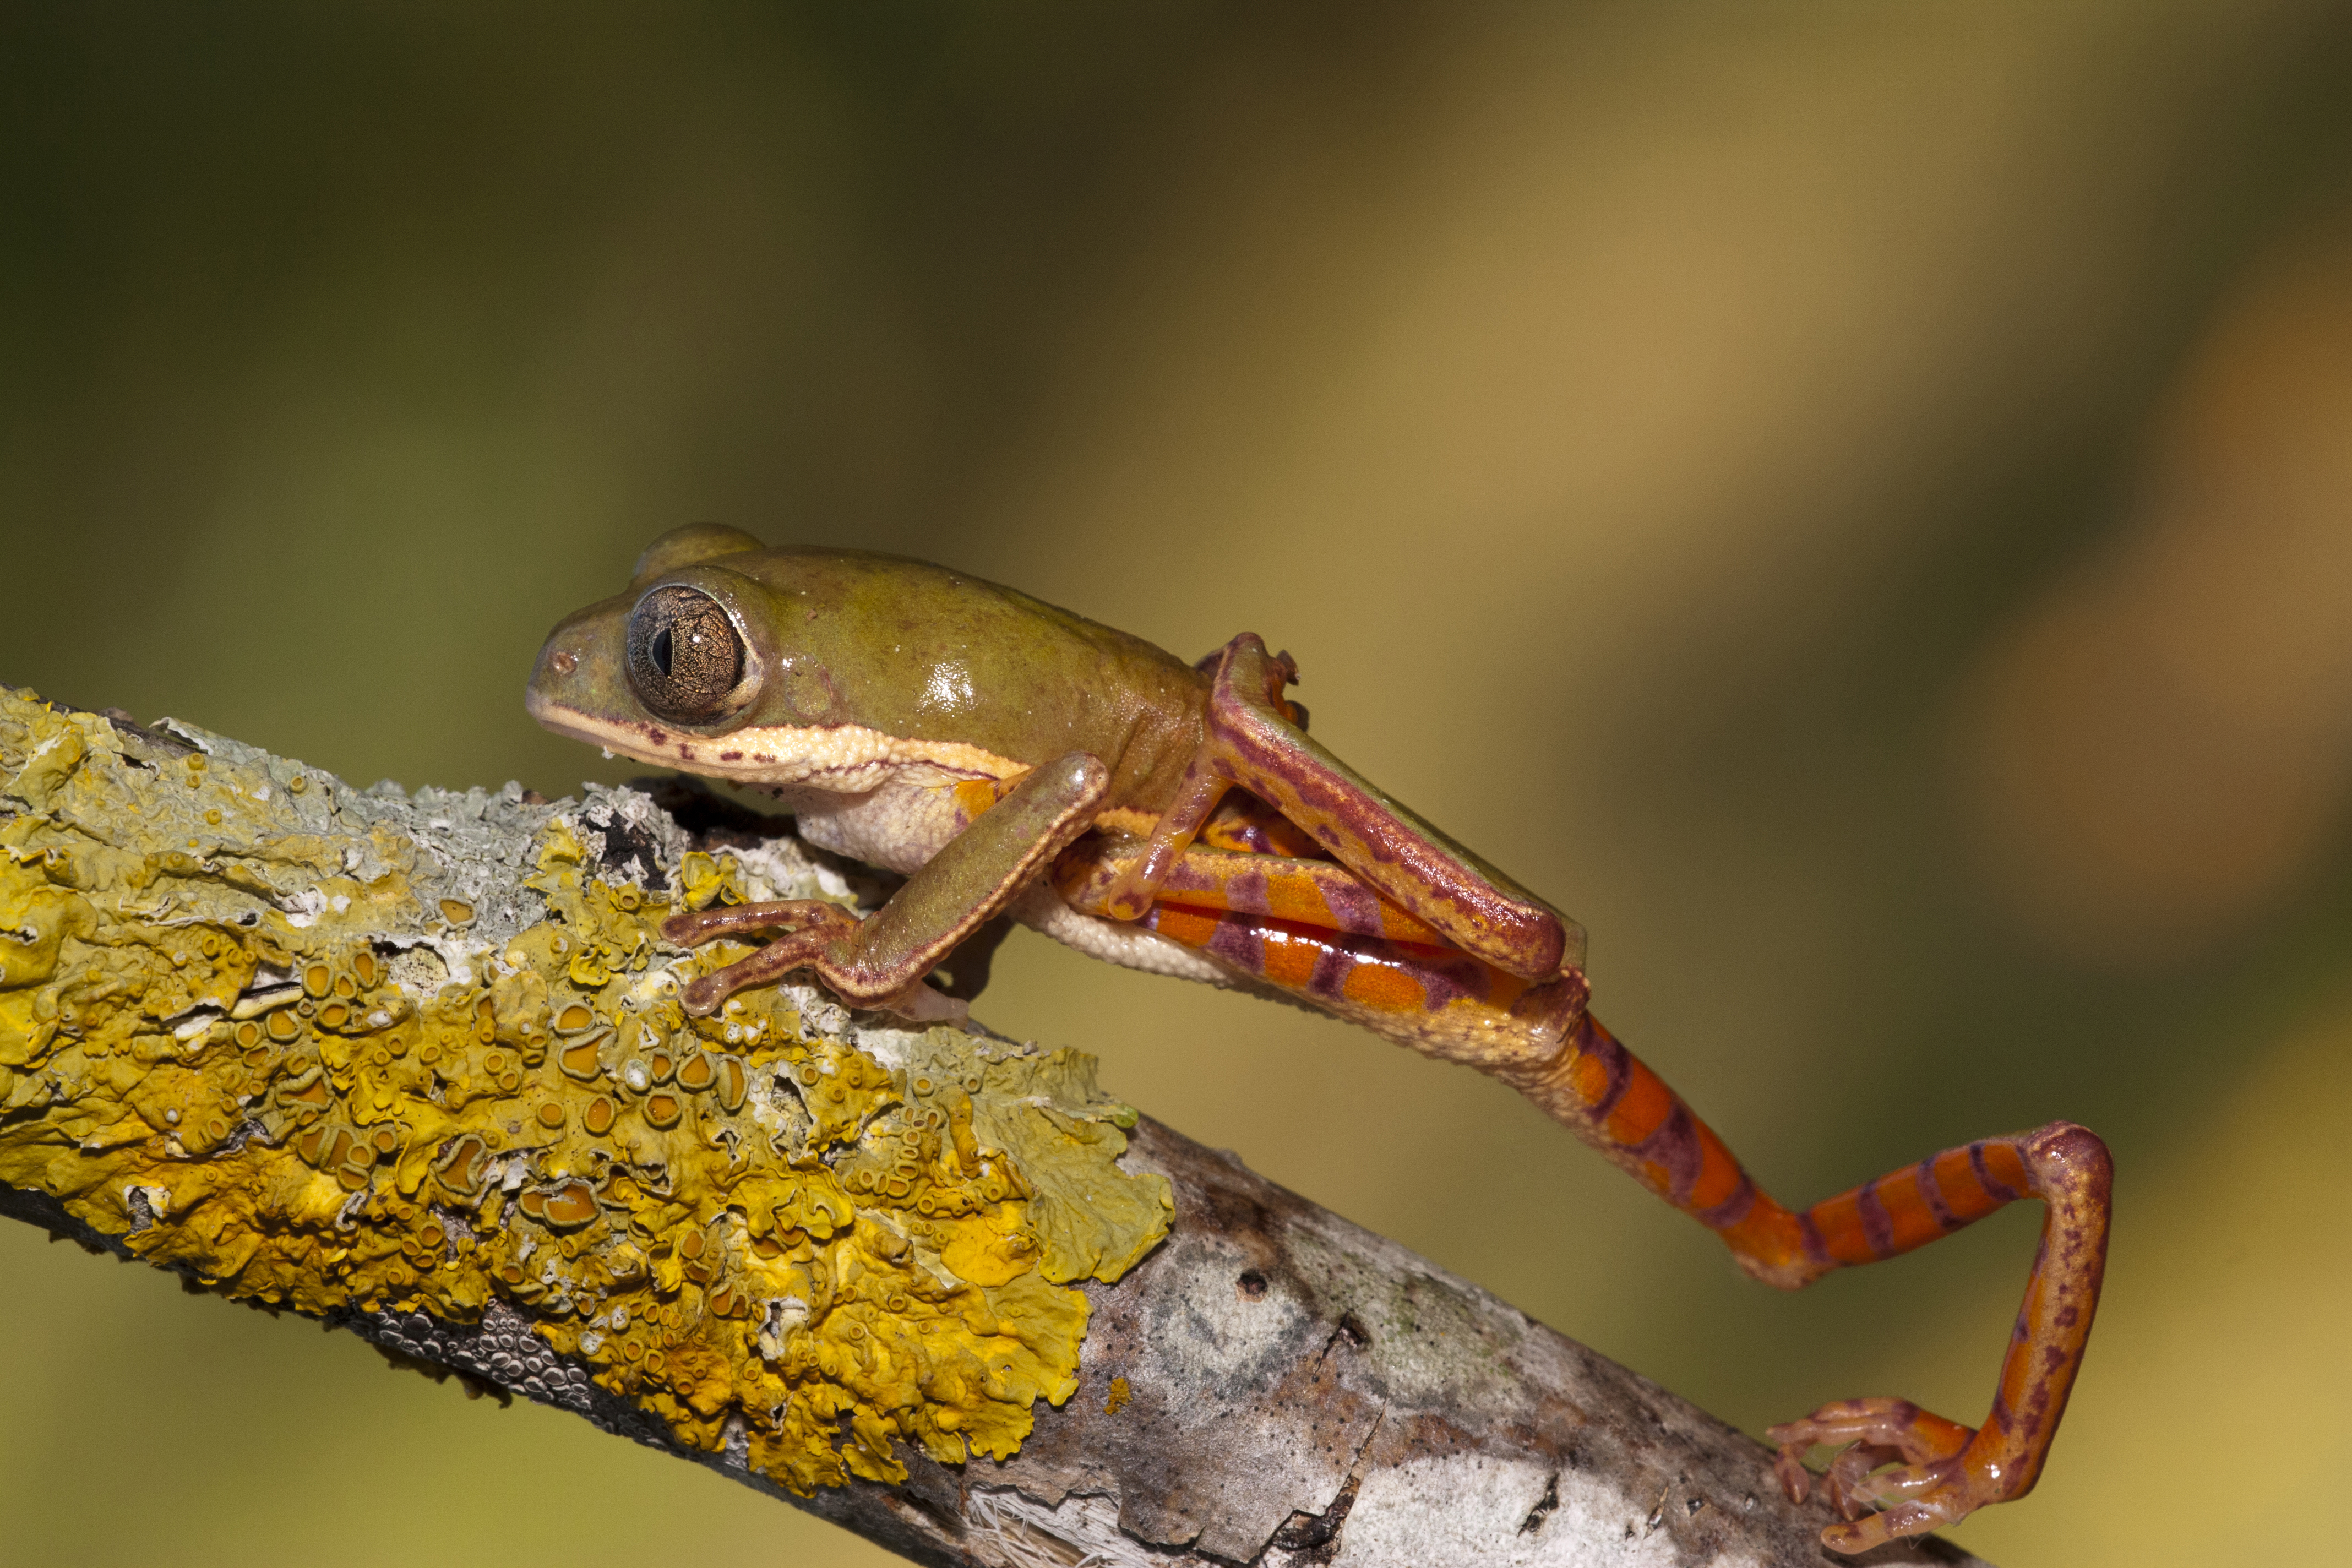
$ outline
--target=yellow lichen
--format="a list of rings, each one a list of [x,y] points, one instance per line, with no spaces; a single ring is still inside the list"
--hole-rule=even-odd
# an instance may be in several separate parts
[[[80,1221],[228,1296],[307,1311],[415,1310],[466,1322],[499,1299],[690,1446],[715,1451],[740,1428],[752,1466],[794,1489],[904,1475],[898,1440],[948,1463],[1016,1451],[1039,1396],[1057,1405],[1073,1393],[1087,1303],[1072,1280],[1118,1278],[1166,1232],[1167,1184],[1117,1169],[1130,1113],[1095,1091],[1091,1059],[948,1031],[850,1030],[840,1009],[802,988],[753,991],[702,1020],[678,1006],[679,984],[750,950],[729,942],[682,954],[658,937],[670,896],[597,876],[576,815],[499,797],[537,832],[530,893],[451,880],[450,854],[392,826],[409,805],[206,736],[185,757],[0,688],[0,1183],[48,1194]],[[676,879],[692,905],[747,896],[744,868],[731,857],[688,853]]]

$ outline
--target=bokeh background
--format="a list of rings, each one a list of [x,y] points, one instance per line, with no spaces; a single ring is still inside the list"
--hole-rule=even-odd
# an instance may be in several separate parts
[[[551,795],[628,771],[530,727],[518,701],[533,650],[560,614],[617,589],[645,540],[684,521],[941,559],[1196,655],[1248,628],[1299,655],[1318,735],[1591,927],[1599,1009],[1785,1197],[1806,1202],[1948,1143],[2067,1115],[2103,1131],[2120,1164],[2109,1300],[2041,1490],[1957,1533],[2004,1565],[2328,1561],[2352,1443],[2352,1221],[2342,1163],[2352,1070],[2352,18],[2305,0],[1621,5],[908,4],[776,7],[5,6],[0,24],[0,679],[81,704],[182,716],[365,782],[528,784]],[[0,1226],[0,1559],[14,1563],[876,1563],[872,1548],[723,1481],[537,1409],[496,1410],[384,1368],[369,1351]],[[1097,1050],[1114,1090],[1753,1430],[1833,1396],[1894,1392],[1979,1420],[2033,1244],[2030,1208],[1907,1259],[1780,1298],[1496,1085],[1286,1010],[1096,966],[1021,933],[981,1012],[1005,1031]]]

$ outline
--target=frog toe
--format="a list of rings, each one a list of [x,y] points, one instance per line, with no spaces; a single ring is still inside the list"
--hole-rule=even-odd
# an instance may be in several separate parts
[[[1767,1434],[1779,1449],[1774,1469],[1791,1501],[1804,1501],[1816,1479],[1802,1460],[1816,1445],[1843,1448],[1819,1479],[1827,1500],[1846,1522],[1823,1530],[1822,1543],[1842,1553],[1855,1553],[1896,1538],[1920,1534],[1956,1521],[1999,1497],[1982,1494],[1962,1462],[1975,1430],[1935,1415],[1905,1399],[1877,1398],[1833,1402],[1801,1420],[1772,1426]]]
[[[721,937],[771,930],[791,932],[811,927],[856,925],[856,917],[836,906],[821,900],[799,900],[723,906],[672,915],[661,923],[664,939],[677,946],[691,947]]]

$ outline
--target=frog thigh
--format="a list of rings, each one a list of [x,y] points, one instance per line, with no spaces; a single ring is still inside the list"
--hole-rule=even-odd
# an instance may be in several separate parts
[[[1416,915],[1462,949],[1524,979],[1546,979],[1579,955],[1569,952],[1572,923],[1514,881],[1379,789],[1288,720],[1280,707],[1280,691],[1291,674],[1253,633],[1229,642],[1219,657],[1207,710],[1206,760],[1216,775],[1257,795],[1306,832],[1373,889]]]
[[[1317,1014],[1328,1012],[1307,999],[1224,964],[1144,925],[1080,913],[1069,906],[1049,880],[1031,885],[1009,910],[1013,920],[1087,956],[1140,972],[1197,982]]]

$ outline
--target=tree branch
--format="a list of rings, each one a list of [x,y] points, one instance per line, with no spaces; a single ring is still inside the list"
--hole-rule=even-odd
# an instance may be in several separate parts
[[[777,986],[709,1021],[684,1016],[677,986],[747,950],[726,942],[686,955],[652,934],[662,913],[724,900],[818,897],[871,905],[883,885],[687,784],[545,804],[519,792],[353,791],[331,776],[184,725],[63,711],[0,689],[0,1212],[234,1297],[341,1325],[420,1371],[560,1406],[811,1510],[919,1563],[964,1564],[1819,1563],[1826,1510],[1783,1500],[1764,1447],[1464,1282],[1101,1095],[1088,1057],[847,1012],[805,986]],[[1862,1562],[1974,1562],[1933,1539],[1880,1550]]]

